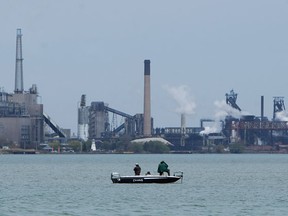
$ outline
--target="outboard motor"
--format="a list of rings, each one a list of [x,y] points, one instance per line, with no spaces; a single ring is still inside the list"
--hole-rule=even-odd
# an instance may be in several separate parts
[[[181,171],[176,171],[178,172],[174,172],[174,176],[180,177],[181,179],[181,184],[183,180],[183,172]]]
[[[116,183],[120,181],[120,174],[116,172],[112,172],[111,175],[111,179],[113,183]]]

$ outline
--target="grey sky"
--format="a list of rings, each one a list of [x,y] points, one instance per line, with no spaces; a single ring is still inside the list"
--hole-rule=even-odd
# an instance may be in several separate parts
[[[152,0],[141,1],[133,0],[48,0],[12,0],[1,0],[0,15],[1,36],[0,45],[0,60],[1,86],[8,92],[13,92],[14,88],[16,29],[21,27],[23,35],[22,39],[23,45],[24,87],[27,91],[33,84],[37,84],[45,111],[60,127],[71,128],[74,133],[77,127],[77,105],[82,94],[86,94],[88,105],[92,101],[104,101],[111,107],[132,115],[143,112],[144,59],[151,59],[151,82],[152,112],[155,127],[180,126],[179,104],[168,89],[189,90],[184,98],[191,102],[193,110],[186,121],[188,126],[199,126],[199,118],[214,117],[217,109],[214,103],[225,99],[225,94],[232,89],[238,93],[238,104],[241,109],[258,116],[260,115],[260,98],[262,94],[265,98],[265,115],[270,119],[272,118],[273,96],[288,96],[287,86],[288,78],[288,0],[197,0]]]

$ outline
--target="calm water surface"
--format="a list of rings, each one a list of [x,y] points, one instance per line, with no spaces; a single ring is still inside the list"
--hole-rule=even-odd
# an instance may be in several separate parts
[[[162,155],[111,155],[0,155],[0,216],[20,215],[24,216],[39,215],[106,215],[129,215],[133,216],[142,215],[212,215],[254,215],[282,215],[288,215],[288,155],[254,154],[231,155],[202,154],[176,155],[172,154]],[[143,173],[147,171],[155,174],[158,164],[161,160],[165,160],[169,165],[170,171],[184,171],[183,183],[165,184],[112,184],[110,177],[111,172],[117,171],[121,174],[133,174],[134,163],[138,162],[142,168]]]

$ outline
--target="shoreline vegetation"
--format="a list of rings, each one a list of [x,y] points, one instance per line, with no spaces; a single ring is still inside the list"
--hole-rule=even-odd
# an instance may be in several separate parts
[[[156,152],[144,152],[122,151],[115,151],[111,150],[107,151],[102,150],[90,151],[81,151],[77,152],[71,151],[50,151],[31,149],[12,148],[6,149],[0,149],[0,154],[287,154],[288,150],[286,149],[273,148],[270,146],[256,146],[250,147],[251,146],[243,148],[241,151],[226,151],[220,152],[218,151],[205,149],[197,151],[193,150],[180,150],[176,151]]]
[[[180,146],[176,146],[158,141],[151,141],[139,143],[130,142],[129,140],[116,140],[113,142],[103,141],[90,142],[92,141],[86,141],[72,140],[66,143],[62,143],[58,140],[41,144],[35,148],[21,148],[15,145],[4,145],[0,143],[0,154],[253,154],[265,153],[268,154],[288,154],[288,145],[279,144],[271,145],[249,145],[239,142],[227,144],[204,144],[200,143],[192,145]]]

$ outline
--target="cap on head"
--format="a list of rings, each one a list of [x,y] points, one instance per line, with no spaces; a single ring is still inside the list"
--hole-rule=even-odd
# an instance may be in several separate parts
[[[135,165],[140,165],[137,163],[135,163]]]

